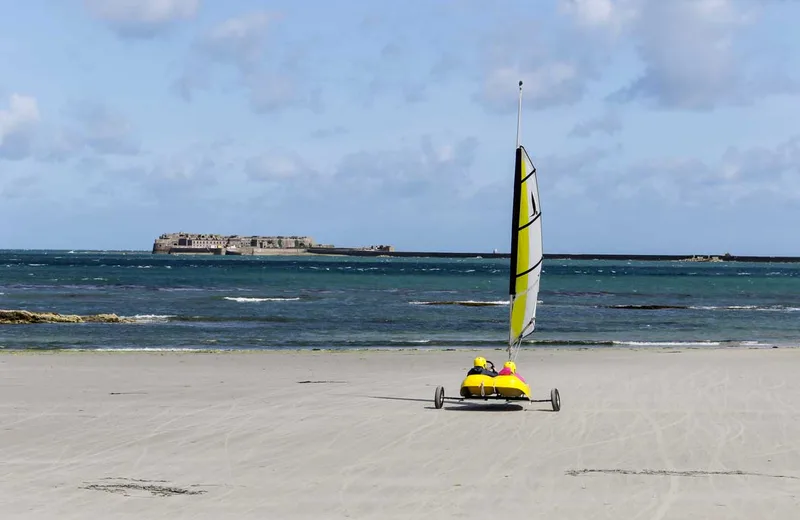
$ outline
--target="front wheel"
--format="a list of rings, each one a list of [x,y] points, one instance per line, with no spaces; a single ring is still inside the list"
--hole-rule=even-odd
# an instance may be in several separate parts
[[[551,391],[551,402],[553,411],[559,411],[561,407],[560,395],[558,389],[554,388]]]
[[[437,386],[435,393],[434,404],[436,409],[441,409],[443,405],[444,399],[444,390],[442,386]]]

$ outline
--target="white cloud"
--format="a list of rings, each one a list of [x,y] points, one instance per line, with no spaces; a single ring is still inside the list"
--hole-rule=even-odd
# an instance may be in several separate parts
[[[33,127],[40,119],[40,115],[37,100],[33,97],[14,93],[10,95],[7,109],[0,109],[0,158],[21,159],[27,156],[30,150],[30,135]]]
[[[269,113],[292,107],[306,107],[315,112],[320,112],[322,108],[321,91],[317,88],[303,88],[296,74],[280,66],[277,70],[250,75],[246,77],[244,84],[249,91],[250,107],[257,113]]]
[[[560,0],[559,6],[561,11],[573,16],[580,25],[588,27],[600,27],[608,29],[619,30],[634,16],[633,3],[637,0]]]
[[[332,127],[320,128],[311,132],[310,137],[314,139],[324,139],[340,137],[348,133],[349,129],[341,125],[337,125]]]
[[[241,193],[242,185],[235,176],[237,166],[230,161],[226,143],[198,142],[191,146],[161,154],[143,154],[125,157],[112,157],[88,156],[76,162],[74,170],[81,173],[85,187],[78,195],[86,198],[84,205],[96,207],[110,207],[122,203],[152,207],[168,206],[172,207],[205,205],[209,207],[216,207],[234,201]],[[103,194],[99,200],[92,194]]]
[[[740,62],[737,58],[734,43],[736,32],[747,20],[728,0],[678,0],[669,2],[646,1],[642,4],[634,31],[639,44],[639,51],[645,64],[645,72],[627,88],[622,91],[622,95],[630,99],[638,97],[652,98],[660,105],[679,108],[704,109],[711,107],[734,88],[739,87],[741,79]]]
[[[483,99],[490,105],[498,108],[512,106],[518,91],[518,81],[523,80],[523,102],[534,107],[541,107],[575,103],[583,95],[584,85],[582,76],[576,65],[572,63],[559,61],[552,61],[536,65],[522,66],[505,66],[496,68],[490,72],[484,82],[482,94]]]
[[[246,70],[261,58],[269,24],[277,17],[263,11],[259,11],[226,20],[216,25],[201,38],[199,45],[209,56],[223,62],[232,62]]]
[[[30,200],[39,197],[43,194],[39,178],[32,175],[26,175],[24,176],[12,177],[5,179],[0,178],[4,182],[0,182],[0,197],[4,202],[17,201],[24,204]]]
[[[708,207],[710,211],[733,207],[752,211],[750,204],[763,208],[783,203],[800,200],[800,137],[795,137],[773,147],[740,149],[732,147],[717,159],[703,159],[692,157],[674,157],[652,158],[613,168],[601,164],[590,154],[548,158],[546,168],[555,172],[556,177],[567,176],[583,187],[587,197],[596,200],[634,200],[645,206],[649,204],[665,205],[675,210],[688,207]]]
[[[713,179],[726,188],[727,202],[732,203],[744,198],[761,195],[776,201],[800,201],[800,136],[789,139],[773,148],[753,148],[741,150],[735,147],[730,148],[723,156],[719,164],[713,171]]]
[[[450,142],[439,142],[423,137],[417,145],[383,150],[366,150],[347,154],[328,170],[315,170],[296,154],[285,150],[272,151],[255,157],[246,163],[245,170],[253,181],[249,184],[250,202],[243,209],[259,219],[277,223],[287,222],[297,229],[304,229],[328,242],[340,244],[352,239],[352,229],[359,229],[358,240],[363,243],[384,243],[388,240],[407,240],[422,247],[449,247],[453,247],[450,237],[463,237],[464,219],[477,217],[474,207],[467,204],[467,197],[471,196],[470,175],[477,141],[473,138]]]
[[[605,56],[595,52],[594,59],[609,59],[631,48],[640,58],[643,71],[609,96],[609,100],[627,102],[641,100],[660,108],[699,111],[712,109],[721,105],[749,103],[764,96],[800,91],[800,82],[787,71],[778,56],[772,56],[764,47],[757,53],[748,53],[745,44],[749,29],[758,19],[765,5],[747,0],[560,0],[560,11],[567,14],[582,31],[576,45],[594,45],[604,50]]]
[[[614,112],[609,112],[599,117],[587,120],[583,122],[576,124],[569,134],[572,137],[586,138],[596,133],[604,133],[608,135],[612,135],[618,133],[622,128],[622,124],[619,115]]]
[[[191,101],[196,91],[213,88],[215,67],[232,68],[238,85],[246,93],[253,111],[260,113],[272,112],[291,107],[308,107],[316,111],[320,109],[321,101],[319,91],[300,80],[307,57],[296,48],[267,48],[272,23],[282,18],[278,15],[264,11],[257,11],[225,20],[216,25],[196,40],[187,59],[182,73],[173,84],[174,90],[187,101]]]
[[[107,22],[121,37],[134,38],[148,38],[156,35],[177,20],[193,18],[199,9],[201,0],[84,0],[84,6],[92,15]]]
[[[302,160],[298,155],[290,152],[282,151],[274,151],[267,153],[263,153],[249,159],[245,162],[245,172],[248,178],[255,181],[267,181],[280,182],[299,178],[301,175],[306,177],[316,175]]]
[[[347,213],[356,206],[360,208],[379,206],[401,201],[423,206],[435,198],[444,197],[439,203],[445,203],[468,193],[469,173],[478,143],[473,137],[454,142],[436,143],[429,138],[422,138],[418,146],[391,150],[354,152],[346,155],[332,168],[324,171],[315,169],[297,153],[286,150],[272,150],[252,157],[244,163],[245,174],[252,181],[266,181],[273,185],[279,185],[288,190],[286,203],[293,208],[301,201],[321,203],[328,209]]]
[[[103,104],[97,103],[90,103],[76,108],[74,121],[60,133],[60,145],[58,149],[63,155],[86,150],[102,155],[137,155],[141,149],[140,141],[132,124],[123,114]]]
[[[534,20],[520,20],[514,24],[498,28],[491,38],[478,40],[480,61],[479,69],[480,79],[477,99],[489,109],[501,112],[511,112],[517,107],[518,80],[524,81],[523,104],[533,108],[544,108],[576,104],[582,99],[590,82],[598,77],[598,66],[603,58],[596,48],[588,43],[590,37],[580,31],[571,31],[561,27],[547,30]]]

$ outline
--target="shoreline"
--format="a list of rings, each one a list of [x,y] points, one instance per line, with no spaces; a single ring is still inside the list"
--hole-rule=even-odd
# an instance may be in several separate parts
[[[289,354],[317,354],[379,353],[386,354],[402,352],[436,353],[459,352],[507,353],[506,347],[442,346],[373,346],[371,347],[295,347],[249,348],[157,347],[61,348],[28,348],[18,349],[0,348],[0,355],[29,354],[58,354],[62,353],[75,354],[178,354],[256,354],[260,355]],[[519,353],[538,354],[553,352],[616,352],[705,351],[782,350],[800,350],[800,343],[782,345],[767,344],[671,345],[622,345],[604,346],[570,345],[522,348]]]

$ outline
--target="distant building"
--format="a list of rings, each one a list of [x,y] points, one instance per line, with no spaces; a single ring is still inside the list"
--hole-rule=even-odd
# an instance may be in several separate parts
[[[271,250],[305,250],[311,247],[315,247],[313,238],[309,236],[249,236],[187,233],[164,233],[155,240],[152,253],[179,253],[183,252],[194,253],[225,254],[230,251],[239,254],[255,254],[258,249]]]

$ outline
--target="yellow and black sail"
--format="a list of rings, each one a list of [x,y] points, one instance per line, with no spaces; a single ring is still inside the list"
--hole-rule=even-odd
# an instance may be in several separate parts
[[[509,288],[510,300],[510,316],[509,355],[512,348],[517,347],[523,338],[534,331],[536,311],[543,257],[541,206],[540,202],[536,169],[524,147],[518,143],[516,151],[512,216],[511,251]],[[520,110],[522,84],[520,81]]]

